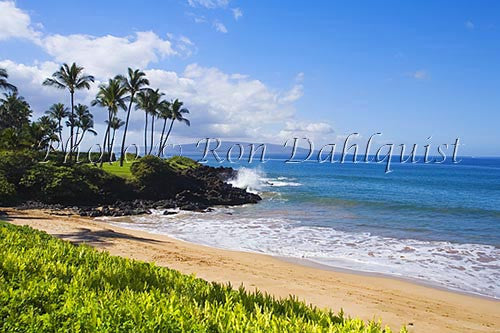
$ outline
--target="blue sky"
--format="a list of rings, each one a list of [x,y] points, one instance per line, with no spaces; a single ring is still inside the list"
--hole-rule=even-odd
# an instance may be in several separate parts
[[[314,3],[299,1],[264,1],[212,0],[175,0],[151,2],[146,6],[136,1],[74,1],[63,5],[60,1],[20,1],[5,3],[0,18],[0,66],[8,69],[12,79],[39,114],[57,99],[66,99],[64,94],[37,88],[37,83],[61,61],[79,61],[102,82],[114,71],[129,66],[146,68],[155,83],[171,97],[180,97],[192,111],[193,129],[179,127],[175,133],[180,141],[189,141],[205,136],[220,136],[229,140],[283,142],[287,137],[308,136],[322,143],[338,142],[347,134],[358,131],[364,139],[376,132],[384,133],[379,143],[453,143],[458,136],[465,145],[461,153],[469,155],[500,155],[500,3],[496,1],[318,1]],[[138,139],[142,118],[138,113],[134,120]],[[82,103],[91,100],[92,91],[80,95]],[[121,39],[117,45],[127,47],[127,53],[108,39]],[[156,41],[164,46],[155,49]]]

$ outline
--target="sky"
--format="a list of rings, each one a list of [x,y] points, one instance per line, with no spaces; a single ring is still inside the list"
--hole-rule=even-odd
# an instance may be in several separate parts
[[[374,133],[383,133],[373,141],[377,144],[451,144],[460,137],[462,155],[500,157],[500,1],[314,1],[175,0],[142,2],[134,1],[36,1],[32,0],[0,1],[0,66],[7,69],[10,80],[31,105],[37,118],[55,102],[70,103],[67,93],[40,84],[64,62],[76,62],[97,78],[90,91],[78,91],[77,102],[90,104],[100,84],[117,74],[124,74],[128,67],[144,69],[153,87],[161,89],[168,99],[179,98],[190,111],[191,127],[175,124],[173,142],[194,142],[206,136],[230,141],[283,143],[292,137],[309,137],[318,147],[327,143],[341,143],[349,133],[358,133],[360,145]],[[133,111],[130,142],[142,143],[143,112]],[[99,132],[104,130],[105,109],[93,108]]]

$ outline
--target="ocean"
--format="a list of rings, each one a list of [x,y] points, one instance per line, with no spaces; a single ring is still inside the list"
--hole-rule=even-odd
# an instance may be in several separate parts
[[[449,289],[500,299],[500,158],[463,158],[460,163],[430,164],[392,164],[393,173],[384,173],[385,165],[370,163],[353,163],[337,164],[310,162],[288,164],[281,160],[271,160],[265,163],[242,163],[229,165],[239,170],[238,177],[232,180],[232,184],[260,194],[263,199],[259,204],[236,207],[221,207],[207,213],[186,212],[165,216],[159,211],[149,215],[115,220],[120,226],[164,234],[187,241],[225,249],[248,251],[304,260],[331,267],[400,277]],[[212,162],[213,167],[220,164]]]

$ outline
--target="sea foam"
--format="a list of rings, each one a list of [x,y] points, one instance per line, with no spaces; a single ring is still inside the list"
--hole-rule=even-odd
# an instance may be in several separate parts
[[[181,212],[176,215],[163,216],[160,212],[149,216],[132,217],[132,221],[120,222],[121,226],[169,235],[179,239],[219,248],[262,253],[284,257],[307,259],[328,266],[367,272],[379,273],[412,279],[452,289],[493,297],[500,298],[500,250],[494,246],[475,244],[461,244],[381,237],[367,233],[348,233],[325,227],[304,226],[285,218],[274,216],[255,216],[245,213],[245,207],[215,209],[212,213]]]

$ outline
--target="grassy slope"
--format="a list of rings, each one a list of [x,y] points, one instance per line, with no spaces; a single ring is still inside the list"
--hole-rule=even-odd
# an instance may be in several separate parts
[[[118,161],[111,163],[103,163],[103,170],[118,176],[124,178],[128,179],[132,177],[130,170],[130,166],[134,163],[132,162],[124,163],[123,167],[120,167],[119,162]],[[180,171],[184,170],[188,168],[195,168],[201,166],[197,162],[193,160],[186,157],[175,156],[166,160],[169,165],[175,170]]]
[[[115,162],[109,163],[103,163],[103,167],[102,165],[103,170],[107,172],[115,175],[120,177],[128,179],[132,177],[131,170],[130,172],[130,167],[133,162],[125,162],[122,168],[117,160],[116,162]]]
[[[250,293],[241,289],[235,290],[228,286],[212,283],[152,264],[111,256],[86,246],[76,246],[27,227],[19,227],[0,221],[0,331],[77,331],[192,332],[383,332],[379,325],[374,323],[366,324],[359,320],[353,320],[308,306],[293,299],[277,300],[258,292]]]

